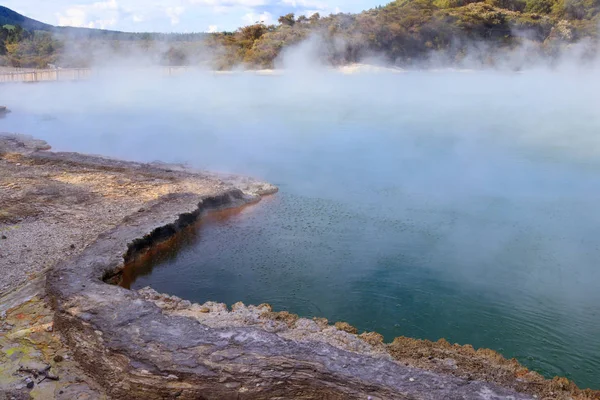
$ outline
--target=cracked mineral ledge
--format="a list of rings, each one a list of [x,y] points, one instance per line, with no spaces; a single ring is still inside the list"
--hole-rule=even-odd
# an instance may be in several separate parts
[[[50,153],[47,143],[24,136],[0,135],[0,275],[1,349],[0,387],[6,398],[233,399],[600,399],[599,392],[579,389],[564,377],[549,380],[490,350],[450,344],[444,340],[433,342],[400,337],[387,345],[376,332],[360,333],[344,322],[330,324],[326,319],[307,319],[285,312],[274,312],[269,305],[247,306],[239,302],[231,307],[213,302],[196,304],[146,288],[133,292],[105,282],[117,280],[127,261],[181,232],[211,210],[248,204],[277,191],[274,186],[251,179],[190,171],[178,165],[142,164],[71,153]],[[62,379],[26,386],[28,377],[16,372],[21,365],[30,368],[49,366]]]

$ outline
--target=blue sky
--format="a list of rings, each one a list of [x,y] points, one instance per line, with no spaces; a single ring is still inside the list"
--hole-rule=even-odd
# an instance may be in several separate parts
[[[357,12],[387,3],[392,0],[229,0],[47,0],[3,0],[1,4],[27,16],[50,24],[88,27],[128,31],[191,32],[232,30],[259,20],[268,23],[276,23],[278,16],[291,12],[297,15],[305,14],[310,15],[315,12],[325,15],[338,12]]]

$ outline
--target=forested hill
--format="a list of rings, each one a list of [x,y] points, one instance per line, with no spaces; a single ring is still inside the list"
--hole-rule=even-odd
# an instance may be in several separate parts
[[[0,65],[45,67],[49,62],[63,66],[86,66],[96,62],[94,49],[101,48],[105,56],[107,49],[123,54],[131,53],[133,47],[152,54],[158,62],[173,65],[204,63],[210,58],[216,69],[227,69],[241,65],[251,68],[269,68],[275,65],[282,51],[311,37],[318,37],[310,50],[310,56],[334,65],[356,62],[375,57],[397,65],[426,65],[434,60],[448,64],[462,64],[468,59],[482,65],[496,65],[509,60],[517,69],[540,59],[555,60],[577,47],[577,57],[584,59],[597,59],[600,22],[600,0],[396,0],[386,5],[356,14],[314,15],[307,17],[290,14],[280,17],[277,25],[254,24],[231,32],[211,34],[170,34],[128,33],[79,28],[57,28],[22,16],[4,7],[0,9],[0,43]]]
[[[69,34],[77,36],[85,35],[88,36],[97,36],[109,34],[122,34],[122,32],[109,31],[85,28],[63,27],[58,27],[35,20],[22,15],[10,9],[0,5],[0,27],[9,26],[20,27],[24,30],[31,31],[36,31]]]
[[[582,43],[580,57],[593,58],[597,56],[600,21],[600,0],[396,0],[387,5],[355,14],[338,14],[322,18],[318,14],[308,18],[291,14],[280,17],[278,26],[255,25],[242,28],[233,33],[222,33],[210,38],[215,47],[224,46],[227,50],[220,61],[223,68],[240,63],[256,66],[269,67],[283,48],[317,33],[321,39],[313,53],[332,64],[344,64],[371,57],[385,58],[387,62],[403,65],[426,64],[434,59],[446,63],[459,63],[469,56],[484,64],[493,64],[509,57],[521,56],[523,65],[541,57],[557,58],[576,43]]]
[[[31,19],[3,6],[0,6],[0,27],[5,25],[20,26],[24,29],[30,30],[51,31],[54,27],[50,25]]]
[[[133,47],[150,48],[153,43],[160,42],[169,44],[163,54],[158,55],[159,61],[168,64],[180,64],[184,55],[169,43],[199,43],[204,41],[208,34],[202,33],[171,34],[144,32],[125,32],[77,27],[58,27],[31,19],[3,6],[0,6],[0,66],[47,68],[51,63],[66,67],[83,67],[88,66],[95,62],[94,55],[96,50],[101,50],[104,55],[115,49],[121,49],[125,54]]]
[[[182,34],[172,34],[141,32],[123,32],[119,31],[98,29],[75,27],[60,27],[40,22],[22,15],[4,6],[0,6],[0,27],[9,26],[20,27],[24,30],[32,32],[38,31],[51,33],[60,38],[89,39],[88,38],[118,40],[146,40],[150,39],[157,40],[188,40],[191,38],[195,40],[203,39],[206,35],[202,33]]]

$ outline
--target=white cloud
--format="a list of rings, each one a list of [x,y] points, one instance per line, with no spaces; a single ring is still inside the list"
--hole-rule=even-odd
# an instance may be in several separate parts
[[[86,5],[75,5],[66,9],[63,13],[56,13],[55,15],[58,21],[58,25],[65,26],[84,27],[105,29],[117,24],[120,18],[120,8],[116,0],[107,0],[109,1],[96,2]]]
[[[69,26],[82,27],[86,25],[87,21],[86,14],[85,10],[79,8],[70,8],[65,11],[64,14],[56,13],[56,18],[57,16],[59,26]]]
[[[211,33],[213,33],[218,32],[218,28],[217,25],[210,25],[208,28],[208,32]]]
[[[214,6],[212,9],[212,11],[216,14],[225,14],[230,13],[232,9],[231,7],[219,6]]]
[[[309,18],[315,14],[319,13],[324,10],[307,10],[303,12],[302,15],[307,16],[305,17]]]
[[[216,7],[236,7],[240,6],[247,7],[254,7],[267,5],[267,0],[187,0],[191,4],[199,4]]]
[[[119,6],[116,0],[108,0],[110,1],[98,2],[94,3],[91,5],[93,9],[94,8],[102,10],[116,10],[120,7]]]
[[[211,25],[217,25],[219,30],[234,30],[243,25],[262,20],[268,23],[276,23],[277,17],[292,12],[298,15],[310,15],[317,11],[323,16],[332,12],[356,12],[389,2],[391,0],[51,0],[1,0],[1,4],[34,19],[53,24],[103,28],[128,31],[191,32],[205,29]],[[185,10],[180,13],[176,10],[181,9]],[[167,15],[167,8],[171,9]]]
[[[241,18],[245,22],[243,23],[250,25],[259,22],[267,25],[273,23],[273,15],[266,11],[261,14],[252,13],[248,13]]]
[[[323,10],[328,8],[327,4],[318,1],[306,0],[280,0],[280,4],[297,8],[299,7],[304,8]]]
[[[182,7],[167,7],[165,11],[167,16],[169,17],[172,25],[178,25],[180,21],[180,17],[183,13],[185,9]]]

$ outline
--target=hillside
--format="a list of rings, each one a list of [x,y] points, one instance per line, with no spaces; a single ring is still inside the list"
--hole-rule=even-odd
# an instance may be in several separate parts
[[[312,41],[305,55],[326,64],[341,65],[372,59],[401,66],[504,66],[514,69],[528,67],[541,61],[552,64],[565,57],[584,61],[598,58],[600,19],[600,0],[396,0],[386,5],[356,14],[314,15],[309,18],[290,14],[280,17],[277,25],[256,24],[240,28],[234,32],[186,34],[129,33],[82,28],[55,27],[30,19],[0,6],[0,20],[18,26],[12,29],[0,28],[0,66],[41,67],[56,63],[63,67],[93,65],[99,61],[107,63],[114,56],[148,55],[144,59],[168,65],[179,65],[212,62],[214,69],[229,69],[240,65],[249,68],[272,68],[277,66],[282,52],[308,38],[319,38]]]
[[[152,54],[151,59],[164,64],[181,64],[186,58],[182,51],[175,48],[171,43],[185,44],[189,48],[189,43],[202,43],[208,34],[202,33],[172,34],[141,32],[125,32],[75,27],[59,27],[40,22],[22,15],[8,8],[0,6],[0,66],[45,68],[52,64],[57,64],[66,67],[72,66],[81,67],[86,67],[111,54],[116,53],[129,54],[136,51],[147,51],[157,43],[163,43],[165,48],[160,54]]]
[[[49,32],[57,34],[61,34],[78,37],[83,36],[89,37],[113,35],[114,36],[122,36],[122,38],[133,34],[121,32],[96,29],[71,27],[58,27],[35,20],[22,15],[4,6],[0,6],[0,27],[7,25],[12,26],[19,26],[25,30],[32,31],[38,31]]]
[[[542,58],[551,63],[573,49],[575,43],[580,43],[579,56],[585,59],[597,58],[600,20],[600,0],[396,0],[386,5],[357,14],[337,14],[322,18],[317,14],[309,18],[289,14],[280,18],[278,26],[255,25],[241,28],[237,32],[218,34],[210,38],[214,49],[225,47],[225,55],[216,61],[220,68],[228,68],[232,65],[245,64],[254,67],[271,67],[276,64],[277,56],[286,48],[316,34],[319,38],[309,50],[310,55],[330,64],[339,65],[374,58],[397,65],[412,65],[427,66],[441,63],[445,65],[496,65],[510,60],[513,68],[525,67]]]
[[[22,15],[4,6],[0,6],[0,27],[7,25],[12,26],[18,26],[25,30],[32,31],[39,31],[55,33],[60,33],[79,36],[82,35],[92,36],[96,35],[117,34],[122,34],[121,32],[109,31],[95,29],[68,27],[58,27],[35,20]]]
[[[24,29],[29,30],[51,31],[55,28],[51,25],[40,22],[24,16],[14,11],[3,6],[0,6],[0,26],[9,25],[20,26]]]
[[[22,15],[4,6],[0,6],[0,27],[7,25],[15,26],[19,26],[25,30],[48,32],[53,34],[60,38],[76,39],[87,38],[94,38],[117,40],[142,40],[153,39],[160,40],[169,39],[175,41],[183,37],[187,38],[192,37],[196,39],[204,37],[204,33],[180,34],[170,34],[139,32],[125,32],[109,30],[87,28],[75,27],[60,27],[40,22]]]

